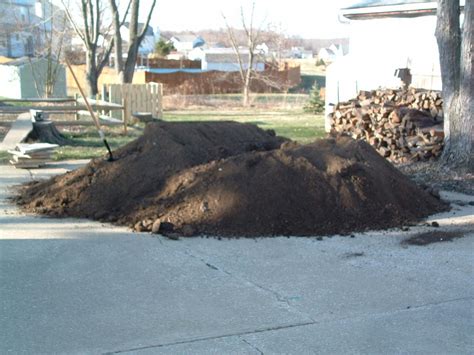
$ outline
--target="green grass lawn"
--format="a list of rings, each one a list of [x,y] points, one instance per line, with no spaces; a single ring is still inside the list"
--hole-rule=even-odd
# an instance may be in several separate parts
[[[302,143],[308,143],[325,136],[323,116],[303,112],[301,109],[293,110],[278,109],[274,110],[253,108],[249,109],[236,108],[222,109],[205,108],[207,109],[189,109],[177,111],[165,111],[163,119],[170,122],[187,121],[219,121],[230,120],[245,123],[255,124],[264,129],[274,129],[277,135],[283,136]],[[62,132],[65,136],[73,141],[75,145],[59,147],[54,157],[55,160],[84,159],[106,156],[107,152],[95,128],[83,128],[79,130],[68,132]],[[143,125],[136,127],[130,127],[126,136],[122,133],[122,127],[103,127],[107,140],[113,150],[128,143],[142,134],[143,130]],[[9,155],[5,152],[0,152],[0,161],[4,163],[8,161]]]
[[[82,159],[94,158],[107,155],[107,150],[103,142],[100,138],[96,129],[94,128],[88,128],[79,132],[69,133],[63,133],[65,137],[73,141],[74,145],[62,146],[58,148],[54,157],[55,160]],[[129,128],[127,136],[123,134],[123,129],[116,127],[112,128],[104,127],[103,130],[106,136],[107,141],[113,151],[133,140],[142,134],[142,129]]]
[[[317,115],[306,113],[301,110],[297,110],[287,111],[283,110],[275,111],[253,110],[201,111],[188,111],[170,111],[164,113],[164,119],[168,121],[217,121],[230,120],[245,123],[250,123],[255,124],[264,129],[273,129],[278,135],[283,136],[302,143],[308,143],[325,136],[324,125],[324,117],[321,115]]]

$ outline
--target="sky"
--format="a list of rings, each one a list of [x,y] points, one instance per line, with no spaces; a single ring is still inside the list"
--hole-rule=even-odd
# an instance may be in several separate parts
[[[281,28],[283,32],[291,36],[299,36],[303,38],[327,38],[348,37],[347,26],[340,23],[338,19],[338,9],[354,2],[349,0],[289,0],[285,1],[277,0],[256,0],[255,14],[256,24],[264,23],[262,27],[266,28],[269,23]],[[202,0],[198,1],[188,0],[157,0],[151,24],[155,30],[158,26],[161,31],[181,31],[188,30],[197,32],[201,29],[217,29],[225,27],[222,13],[226,16],[230,24],[237,27],[240,25],[240,7],[243,6],[245,12],[250,14],[252,1],[246,0]],[[140,9],[142,19],[150,7],[151,0],[141,0]]]

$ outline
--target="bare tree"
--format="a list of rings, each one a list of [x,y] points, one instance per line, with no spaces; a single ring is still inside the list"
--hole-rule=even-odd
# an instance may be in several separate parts
[[[42,0],[35,4],[40,6],[35,11],[35,16],[27,16],[18,9],[18,4],[16,10],[13,3],[7,4],[0,1],[0,17],[4,16],[2,26],[5,30],[0,36],[5,35],[6,37],[5,43],[10,47],[12,34],[15,34],[16,39],[16,49],[22,48],[20,51],[23,56],[27,56],[29,64],[28,70],[30,70],[33,78],[33,85],[36,91],[37,97],[52,97],[54,94],[55,87],[61,73],[61,66],[59,59],[62,53],[65,29],[67,20],[63,12],[53,5],[52,0]],[[43,59],[39,64],[34,64],[32,57]],[[13,55],[11,48],[7,48],[7,55]],[[9,12],[6,6],[10,5]]]
[[[38,28],[39,33],[35,42],[35,56],[43,57],[47,60],[46,71],[43,75],[36,75],[32,65],[32,69],[36,87],[39,97],[41,92],[46,97],[52,97],[54,94],[54,89],[59,76],[60,71],[62,67],[59,60],[62,54],[64,41],[67,25],[67,19],[64,12],[60,11],[53,3],[52,0],[44,0],[41,2],[42,10],[42,18]]]
[[[115,67],[120,80],[123,83],[132,83],[139,48],[146,34],[151,18],[156,2],[156,0],[153,0],[145,23],[144,23],[143,28],[139,29],[138,17],[139,11],[140,0],[129,0],[128,7],[129,9],[131,6],[131,12],[129,25],[129,32],[127,56],[125,62],[123,60],[123,41],[120,30],[121,26],[123,26],[124,20],[120,21],[118,8],[115,0],[109,0],[110,6],[112,10],[115,46]]]
[[[282,55],[285,50],[289,50],[291,47],[289,38],[286,35],[286,31],[281,23],[272,23],[268,25],[268,29],[265,34],[266,37],[265,42],[266,43],[274,48],[273,57],[277,62],[281,62],[282,58]]]
[[[460,26],[460,5],[459,0],[438,0],[436,35],[439,49],[444,107],[444,120],[445,146],[442,158],[443,162],[452,168],[464,171],[474,171],[474,151],[473,147],[474,133],[474,121],[473,116],[474,108],[473,35],[474,30],[473,1],[469,0],[465,2],[464,13],[464,20],[462,32]]]
[[[103,26],[104,14],[104,10],[101,6],[101,0],[80,0],[80,25],[74,20],[68,7],[62,0],[62,3],[67,16],[77,35],[83,43],[86,49],[86,82],[89,95],[94,96],[98,94],[98,79],[103,69],[107,63],[114,44],[113,38],[107,42],[111,28],[111,23],[107,26]],[[102,39],[105,43],[103,45],[98,42]]]
[[[227,30],[230,42],[237,58],[242,85],[243,105],[248,107],[250,100],[250,84],[255,75],[256,71],[254,66],[257,55],[257,49],[256,51],[257,44],[260,38],[261,30],[261,26],[256,28],[254,24],[255,2],[253,0],[249,20],[247,21],[245,16],[243,7],[241,7],[241,21],[246,37],[246,44],[245,53],[239,48],[239,44],[236,37],[234,29],[230,26],[224,14],[222,14]]]

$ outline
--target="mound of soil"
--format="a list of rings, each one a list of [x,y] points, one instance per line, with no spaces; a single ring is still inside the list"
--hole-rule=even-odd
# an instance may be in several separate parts
[[[149,123],[143,136],[114,153],[118,160],[111,163],[96,159],[83,168],[47,181],[34,183],[23,189],[17,200],[25,209],[53,216],[67,216],[82,217],[128,225],[138,230],[189,235],[202,234],[224,236],[321,235],[400,226],[445,209],[445,205],[410,181],[367,144],[344,137],[323,140],[307,145],[300,145],[285,140],[255,126],[231,122],[209,123]]]

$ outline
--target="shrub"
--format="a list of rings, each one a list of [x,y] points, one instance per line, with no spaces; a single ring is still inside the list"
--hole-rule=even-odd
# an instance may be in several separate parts
[[[319,59],[316,63],[316,66],[325,66],[326,64],[323,59]]]
[[[155,45],[155,53],[156,53],[161,57],[165,57],[169,54],[175,49],[172,43],[170,42],[166,42],[162,39],[160,39]]]
[[[319,88],[317,84],[315,83],[312,88],[309,95],[309,100],[303,108],[305,112],[308,112],[318,114],[323,113],[324,111],[325,102],[324,101],[321,97]]]

